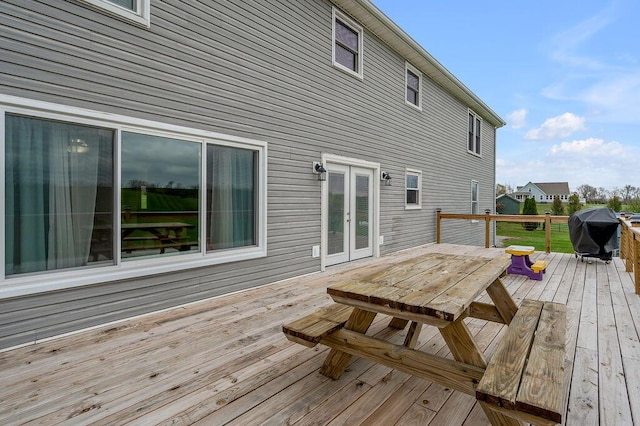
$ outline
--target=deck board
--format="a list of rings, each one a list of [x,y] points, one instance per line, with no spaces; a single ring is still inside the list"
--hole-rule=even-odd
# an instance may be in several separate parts
[[[323,272],[135,318],[0,353],[0,424],[203,424],[279,424],[314,425],[368,424],[475,425],[489,424],[474,398],[354,356],[341,380],[333,381],[318,373],[328,349],[321,344],[311,349],[287,341],[280,327],[332,302],[325,287],[342,280],[359,278],[417,255],[432,252],[493,256],[503,254],[502,250],[443,244],[433,244],[376,259],[368,259],[331,268]],[[524,298],[567,303],[567,352],[565,362],[565,385],[568,400],[567,425],[640,423],[640,296],[635,295],[633,282],[622,261],[616,258],[611,264],[579,262],[572,254],[536,253],[533,258],[547,260],[548,266],[542,282],[515,275],[504,277],[503,283],[518,305]],[[487,356],[491,356],[506,327],[467,317],[466,324]],[[453,358],[436,328],[424,326],[416,347],[423,351]],[[387,328],[388,318],[379,314],[369,332],[402,344],[406,332]],[[490,302],[486,294],[477,301]]]

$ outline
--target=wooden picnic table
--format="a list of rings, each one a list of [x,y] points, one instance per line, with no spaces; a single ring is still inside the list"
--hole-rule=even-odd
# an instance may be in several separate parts
[[[132,245],[123,247],[123,251],[130,252],[135,249],[140,249],[159,248],[161,253],[165,253],[165,249],[170,247],[178,249],[180,251],[186,251],[190,250],[191,245],[182,234],[184,230],[195,227],[194,225],[182,222],[144,222],[140,223],[124,223],[121,225],[122,231],[122,243],[139,241],[144,243],[151,242],[155,244],[138,246]],[[136,231],[140,231],[147,234],[143,236],[135,237],[131,235]]]
[[[321,369],[322,374],[335,379],[340,378],[353,354],[368,359],[477,397],[492,424],[508,425],[521,423],[513,417],[539,424],[554,424],[562,408],[555,400],[548,403],[547,398],[563,399],[557,394],[537,396],[534,403],[516,401],[516,395],[511,395],[511,386],[501,386],[501,380],[515,381],[515,392],[528,385],[522,379],[538,324],[547,324],[547,320],[539,320],[547,306],[553,311],[555,305],[531,300],[533,314],[513,322],[518,324],[505,340],[505,347],[496,351],[501,353],[499,360],[510,365],[491,366],[491,377],[485,375],[488,367],[487,359],[463,320],[470,317],[507,324],[512,322],[518,311],[518,307],[500,279],[511,262],[508,256],[486,257],[429,253],[392,266],[387,269],[328,287],[327,292],[337,304],[284,327],[284,332],[290,340],[310,346],[320,343],[332,347]],[[415,350],[420,330],[424,324],[438,328],[455,360]],[[410,323],[404,344],[399,346],[365,334],[378,313],[393,317],[389,325],[394,328],[403,329]],[[493,303],[484,303],[476,300],[483,292],[487,293]],[[564,323],[557,322],[558,329],[563,328],[562,335],[552,337],[564,343]],[[555,374],[550,389],[559,389]],[[564,320],[563,312],[550,315]],[[487,383],[479,390],[479,384],[484,378]],[[564,346],[558,353],[564,358]],[[512,372],[517,372],[518,377],[511,377]]]

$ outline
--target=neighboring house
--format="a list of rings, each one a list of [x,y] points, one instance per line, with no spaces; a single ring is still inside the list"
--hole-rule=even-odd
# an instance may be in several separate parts
[[[533,198],[540,203],[552,203],[555,196],[558,196],[562,202],[568,202],[570,194],[571,195],[568,182],[536,183],[530,182],[521,187],[517,187],[517,191],[511,194],[512,197],[520,201],[523,201],[527,198]]]
[[[521,202],[511,196],[507,194],[502,194],[496,198],[496,212],[499,214],[510,214],[515,215],[520,214]]]
[[[0,69],[0,132],[3,136],[2,178],[4,235],[0,276],[0,347],[7,347],[317,271],[334,264],[418,246],[435,240],[435,211],[475,213],[494,208],[496,130],[505,122],[368,0],[306,0],[282,2],[57,0],[30,2],[11,0],[0,3]],[[447,242],[481,245],[485,242],[481,223],[458,221],[446,230]]]

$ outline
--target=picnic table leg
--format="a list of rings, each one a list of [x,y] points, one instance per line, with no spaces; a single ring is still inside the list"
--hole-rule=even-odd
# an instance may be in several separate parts
[[[487,292],[496,307],[496,308],[507,325],[510,324],[518,309],[518,308],[511,296],[500,279],[498,278],[487,288]]]
[[[399,330],[403,330],[409,322],[408,320],[403,319],[395,317],[393,317],[388,326],[391,328],[397,329]]]
[[[414,349],[416,347],[422,326],[422,324],[412,321],[407,334],[404,342],[404,346],[410,349]]]
[[[487,368],[487,361],[477,345],[465,323],[460,319],[443,328],[440,329],[441,334],[448,346],[455,360],[483,368]],[[492,425],[510,426],[523,425],[520,421],[506,416],[489,408],[487,405],[481,403],[482,408]]]
[[[320,371],[324,375],[333,379],[338,379],[344,371],[352,355],[343,352],[336,349],[331,349]],[[350,330],[364,334],[366,332],[376,316],[376,312],[370,312],[355,308],[352,313],[344,328]]]

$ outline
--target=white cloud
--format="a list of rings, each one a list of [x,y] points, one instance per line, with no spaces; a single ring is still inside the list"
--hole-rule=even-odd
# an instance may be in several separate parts
[[[577,155],[589,157],[595,157],[602,160],[609,158],[614,158],[623,155],[625,151],[623,145],[616,141],[605,143],[604,140],[597,138],[591,138],[583,140],[577,140],[570,142],[562,142],[561,144],[553,145],[549,151],[549,155],[558,156],[568,155],[570,156]]]
[[[519,109],[512,112],[507,115],[507,119],[513,129],[518,129],[524,127],[526,124],[526,119],[528,111],[525,109]]]
[[[564,181],[568,182],[571,188],[584,184],[611,189],[629,184],[636,186],[635,181],[637,174],[637,162],[640,157],[640,149],[629,144],[624,144],[617,141],[606,141],[600,138],[588,138],[580,140],[567,141],[554,145],[539,155],[533,155],[506,158],[502,157],[496,166],[497,182],[518,185],[525,185],[528,181],[539,182],[547,182]]]
[[[585,118],[568,112],[561,115],[547,119],[539,128],[528,131],[525,136],[525,139],[530,140],[551,140],[561,138],[565,138],[576,132],[581,131],[586,129],[585,124]]]

